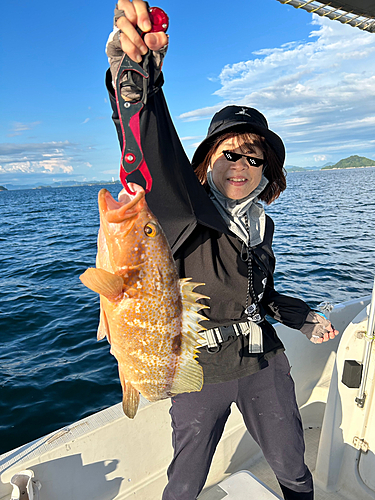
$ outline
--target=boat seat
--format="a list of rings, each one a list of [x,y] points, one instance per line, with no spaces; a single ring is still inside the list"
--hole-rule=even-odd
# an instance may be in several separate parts
[[[250,472],[246,470],[242,470],[232,475],[200,495],[198,500],[248,500],[249,498],[253,498],[257,500],[282,500],[282,498],[275,493]]]

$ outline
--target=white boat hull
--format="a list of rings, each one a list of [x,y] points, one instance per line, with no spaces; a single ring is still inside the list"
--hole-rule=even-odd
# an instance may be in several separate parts
[[[167,479],[166,470],[172,456],[170,416],[168,412],[170,405],[169,399],[161,402],[150,404],[144,401],[135,419],[131,420],[125,417],[119,404],[100,412],[8,453],[0,457],[0,500],[10,499],[12,489],[10,480],[19,470],[31,469],[42,486],[39,500],[84,500],[123,500],[135,497],[140,500],[159,500]],[[325,407],[329,408],[323,427],[323,436],[329,436],[337,422],[332,414],[336,415],[337,396],[331,386],[331,378],[337,379],[336,353],[341,336],[329,342],[319,345],[312,344],[299,332],[277,324],[276,329],[286,348],[296,386],[297,396],[305,428],[322,428]],[[244,427],[241,415],[234,407],[217,450],[206,486],[206,490],[242,469],[250,469],[263,455]],[[348,302],[335,306],[329,318],[341,334],[350,322],[369,302],[370,296],[363,299]],[[332,491],[338,488],[341,466],[335,465],[339,470],[339,474],[324,473],[325,467],[318,453],[317,480],[323,491]],[[321,448],[323,457],[337,444],[334,440],[330,445]],[[375,496],[352,497],[358,499],[375,498]],[[364,473],[369,466],[363,461]],[[329,391],[332,402],[327,405]],[[375,488],[371,481],[369,489]]]

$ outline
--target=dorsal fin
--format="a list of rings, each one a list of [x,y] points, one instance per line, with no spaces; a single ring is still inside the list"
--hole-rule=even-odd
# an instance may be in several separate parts
[[[182,329],[183,333],[189,331],[196,342],[203,337],[198,332],[206,329],[198,322],[208,319],[197,312],[200,310],[209,308],[209,306],[196,301],[200,299],[210,299],[206,296],[192,291],[197,287],[205,284],[190,281],[192,278],[184,278],[180,280],[180,285],[183,307],[183,325]]]
[[[193,292],[194,288],[204,283],[195,283],[185,278],[180,280],[180,285],[183,308],[183,315],[181,339],[181,358],[177,368],[171,389],[171,394],[176,394],[186,392],[200,391],[203,385],[203,370],[196,359],[198,354],[197,347],[202,337],[199,332],[205,329],[198,322],[207,319],[196,311],[210,307],[195,301],[203,298],[208,299],[209,297]]]

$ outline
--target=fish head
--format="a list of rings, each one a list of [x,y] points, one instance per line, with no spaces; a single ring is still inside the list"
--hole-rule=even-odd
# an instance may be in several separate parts
[[[158,222],[149,209],[145,199],[145,190],[140,186],[131,182],[130,187],[134,194],[130,194],[123,189],[118,196],[118,202],[113,198],[109,191],[103,189],[99,192],[98,199],[100,218],[100,227],[98,239],[98,247],[97,266],[115,273],[126,276],[130,270],[138,268],[147,262],[149,246],[157,244],[158,237],[162,232]]]

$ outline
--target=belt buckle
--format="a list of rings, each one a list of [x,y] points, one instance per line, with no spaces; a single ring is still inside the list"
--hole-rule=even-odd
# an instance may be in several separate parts
[[[231,337],[235,336],[235,332],[232,324],[228,326],[224,326],[220,327],[220,331],[223,341],[223,342],[228,340]]]

